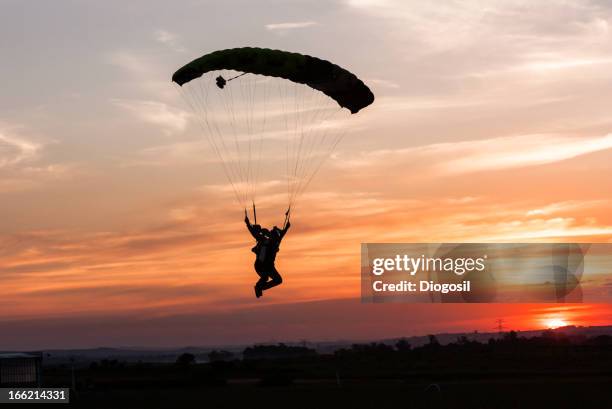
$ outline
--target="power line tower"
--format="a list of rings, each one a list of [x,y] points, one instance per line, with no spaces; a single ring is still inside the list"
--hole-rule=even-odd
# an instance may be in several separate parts
[[[504,329],[505,329],[505,320],[501,318],[497,318],[495,322],[496,322],[496,327],[495,327],[500,335],[502,334]]]

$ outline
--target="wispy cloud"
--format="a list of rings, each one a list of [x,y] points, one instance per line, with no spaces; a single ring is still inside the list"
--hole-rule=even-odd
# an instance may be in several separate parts
[[[276,23],[266,24],[265,27],[267,30],[274,31],[282,31],[296,29],[311,27],[317,25],[318,23],[314,21],[298,21],[296,22],[288,22]]]
[[[397,150],[381,150],[365,153],[358,157],[345,159],[344,166],[368,166],[381,163],[404,163],[406,159],[423,161],[430,167],[447,174],[459,174],[464,173],[517,168],[549,164],[596,152],[612,149],[612,134],[592,137],[573,137],[543,134],[537,135],[523,135],[468,141],[441,143]],[[343,165],[342,160],[336,164]]]
[[[444,155],[449,158],[441,165],[447,172],[459,173],[501,169],[506,169],[530,166],[549,164],[608,149],[612,149],[612,134],[602,136],[592,137],[570,137],[551,135],[525,135],[497,138],[481,141],[472,141],[449,144],[442,144],[430,147],[433,156]]]
[[[366,80],[366,83],[371,84],[373,84],[381,87],[388,88],[396,89],[400,87],[398,83],[389,80],[376,78],[371,78]]]
[[[113,99],[112,102],[117,106],[132,114],[139,119],[152,124],[160,126],[165,134],[169,135],[174,133],[178,133],[184,131],[188,122],[189,114],[185,111],[171,107],[164,103],[156,101],[140,100],[131,100]]]
[[[178,35],[174,33],[170,32],[166,30],[160,29],[154,33],[156,41],[168,47],[177,52],[183,52],[187,50],[180,44]]]
[[[526,212],[526,216],[533,217],[540,217],[563,212],[583,210],[599,206],[607,206],[606,201],[599,200],[585,201],[579,201],[575,200],[571,201],[553,203],[531,209]]]
[[[21,126],[1,124],[0,133],[0,177],[0,193],[25,192],[45,186],[48,187],[53,182],[67,179],[73,176],[79,168],[79,163],[51,161],[45,154],[45,148],[58,141],[50,141],[46,138],[37,137],[35,142],[33,138],[24,136],[16,130],[22,130]]]
[[[128,92],[132,94],[137,91],[140,98],[160,98],[166,101],[178,100],[179,96],[174,86],[169,83],[170,72],[162,61],[144,53],[140,50],[138,51],[123,49],[119,49],[104,55],[104,60],[109,64],[119,69],[129,81],[122,83],[123,85],[115,90],[122,96]]]
[[[14,135],[10,135],[0,130],[0,168],[15,164],[32,159],[37,156],[41,148],[41,145],[19,136]]]
[[[150,64],[149,64],[141,58],[139,58],[133,53],[129,52],[125,50],[117,50],[107,55],[107,60],[110,64],[120,68],[127,72],[131,74],[137,75],[141,75],[150,74],[151,71]]]

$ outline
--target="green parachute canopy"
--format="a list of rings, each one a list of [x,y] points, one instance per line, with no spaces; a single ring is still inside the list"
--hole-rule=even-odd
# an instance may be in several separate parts
[[[307,55],[271,49],[246,47],[215,51],[205,55],[187,64],[174,73],[172,80],[180,86],[209,72],[221,70],[230,70],[267,76],[283,78],[296,83],[304,84],[314,89],[322,92],[337,102],[341,107],[346,108],[353,114],[374,102],[374,95],[364,83],[352,73],[328,61]]]

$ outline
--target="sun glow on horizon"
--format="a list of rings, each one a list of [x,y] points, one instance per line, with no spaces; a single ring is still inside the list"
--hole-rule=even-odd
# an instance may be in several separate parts
[[[560,317],[557,317],[553,318],[547,318],[543,320],[543,322],[546,328],[551,329],[555,329],[560,327],[569,326],[568,322],[564,319]]]

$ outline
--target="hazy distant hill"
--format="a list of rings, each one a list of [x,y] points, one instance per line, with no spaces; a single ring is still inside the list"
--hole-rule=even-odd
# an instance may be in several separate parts
[[[174,363],[178,356],[184,353],[194,354],[198,362],[207,362],[209,353],[214,350],[223,350],[231,352],[237,357],[241,357],[244,349],[252,345],[236,345],[231,346],[202,347],[162,348],[133,347],[60,350],[45,350],[43,355],[44,363],[48,365],[73,363],[77,366],[89,365],[92,361],[111,360],[132,363],[140,362],[157,363]],[[428,335],[384,339],[358,340],[342,340],[330,342],[311,342],[307,341],[295,342],[284,342],[288,346],[304,346],[315,350],[321,354],[332,353],[339,349],[348,347],[354,344],[376,342],[393,345],[402,339],[408,342],[414,348],[425,344],[429,341]],[[491,338],[499,338],[500,334],[496,332],[470,332],[466,333],[444,333],[434,334],[440,344],[444,345],[456,341],[459,337],[464,336],[471,340],[485,343]],[[554,332],[562,333],[573,336],[585,336],[612,335],[612,326],[594,326],[588,327],[568,326],[555,329]],[[520,337],[530,337],[539,336],[545,330],[534,330],[530,331],[516,331]]]
[[[477,332],[459,333],[446,333],[434,334],[440,344],[445,345],[456,341],[459,337],[464,336],[470,340],[483,343],[492,338],[496,339],[503,335],[498,332],[488,332],[484,333]],[[612,335],[612,326],[592,326],[588,327],[572,326],[567,326],[555,329],[551,331],[572,336],[585,336]],[[379,342],[394,345],[398,340],[403,339],[407,341],[413,347],[421,346],[427,343],[429,339],[428,336],[414,336],[410,337],[386,339]],[[523,337],[527,338],[532,337],[539,336],[546,330],[532,330],[528,331],[516,331],[519,337]]]

